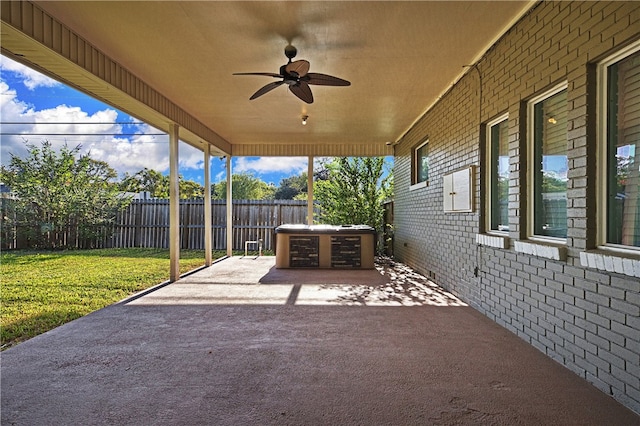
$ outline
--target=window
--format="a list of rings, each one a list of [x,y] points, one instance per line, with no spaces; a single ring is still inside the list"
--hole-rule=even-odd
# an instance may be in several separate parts
[[[489,163],[487,181],[487,185],[489,198],[488,209],[488,229],[492,231],[509,231],[508,204],[509,178],[508,132],[507,116],[503,116],[488,124],[488,147],[487,156]]]
[[[566,83],[531,101],[529,105],[530,145],[529,181],[533,192],[529,194],[531,208],[529,216],[529,235],[550,238],[567,238],[567,172],[568,168],[567,147],[567,98]]]
[[[601,138],[601,164],[606,173],[606,182],[602,183],[604,196],[600,196],[605,218],[600,230],[604,238],[600,238],[604,244],[636,249],[640,247],[640,43],[637,43],[602,63],[600,69],[600,80],[602,121]]]
[[[413,152],[412,177],[412,185],[421,184],[428,184],[428,140],[415,148]]]

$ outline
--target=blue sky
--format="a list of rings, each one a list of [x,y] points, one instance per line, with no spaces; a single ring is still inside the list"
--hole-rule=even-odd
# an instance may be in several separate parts
[[[168,146],[168,135],[128,115],[18,63],[0,55],[0,112],[1,122],[0,159],[3,164],[8,164],[12,155],[23,156],[27,153],[26,142],[39,146],[42,140],[48,140],[54,148],[61,148],[66,142],[71,148],[81,144],[83,154],[89,151],[92,158],[105,161],[122,176],[125,172],[134,173],[146,167],[168,175],[169,169]],[[281,179],[307,171],[307,157],[239,157],[233,159],[232,167],[233,173],[248,172],[265,181],[278,185]],[[185,178],[202,184],[204,180],[203,153],[181,141],[179,156],[179,171]],[[217,157],[211,157],[211,171],[212,183],[226,179],[225,163]]]

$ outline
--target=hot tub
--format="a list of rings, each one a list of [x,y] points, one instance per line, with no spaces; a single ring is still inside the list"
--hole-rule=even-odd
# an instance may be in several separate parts
[[[276,268],[351,268],[374,269],[374,260],[376,233],[374,228],[364,225],[345,225],[341,226],[329,225],[281,225],[275,229],[276,243]]]

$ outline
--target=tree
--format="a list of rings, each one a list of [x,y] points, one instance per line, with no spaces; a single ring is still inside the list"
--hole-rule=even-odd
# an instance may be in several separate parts
[[[204,198],[204,187],[196,182],[191,180],[185,180],[179,175],[179,199],[200,199]]]
[[[250,173],[244,172],[232,175],[232,199],[260,200],[265,199],[273,199],[276,190],[275,186],[266,183]],[[212,198],[217,199],[226,199],[226,180],[212,185]]]
[[[120,185],[121,191],[137,193],[145,191],[150,193],[153,198],[158,198],[169,199],[170,177],[154,170],[145,168],[132,175],[126,173]],[[179,175],[179,199],[185,199],[204,198],[204,190],[203,186],[194,181],[184,179],[183,176]]]
[[[384,214],[383,201],[392,194],[392,176],[390,172],[385,178],[385,161],[383,157],[338,157],[323,164],[326,173],[319,173],[318,176],[326,176],[326,179],[316,179],[314,186],[314,197],[321,207],[322,211],[321,221],[330,224],[363,224],[371,226],[381,233],[384,225]]]
[[[118,211],[126,206],[130,200],[122,196],[115,181],[117,174],[107,163],[91,159],[89,154],[79,155],[80,145],[72,149],[65,145],[59,152],[55,152],[48,141],[43,141],[40,147],[28,144],[29,151],[27,157],[23,159],[12,155],[9,166],[1,168],[0,178],[16,195],[15,206],[16,227],[34,247],[55,248],[63,246],[83,247],[91,244],[96,238],[108,233]]]
[[[567,180],[560,177],[554,173],[544,172],[542,178],[542,193],[566,192],[567,188]]]
[[[169,178],[161,173],[151,169],[145,168],[132,175],[125,173],[125,174],[120,185],[121,190],[127,192],[137,193],[146,191],[150,193],[151,197],[158,198],[168,198],[169,188]]]
[[[285,199],[290,200],[297,199],[302,197],[307,198],[307,173],[303,172],[300,176],[293,176],[282,179],[279,186],[276,190],[274,195],[274,199]]]

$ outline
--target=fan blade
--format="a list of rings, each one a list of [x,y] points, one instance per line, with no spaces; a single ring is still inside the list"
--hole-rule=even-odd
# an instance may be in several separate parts
[[[264,73],[252,72],[250,73],[233,73],[233,75],[253,75],[268,76],[276,78],[283,78],[284,76],[279,74],[271,73]]]
[[[281,85],[285,82],[283,81],[279,81],[277,82],[273,82],[268,84],[264,86],[253,94],[250,98],[250,100],[256,99],[258,97],[263,95]]]
[[[309,104],[313,103],[313,95],[309,86],[306,82],[302,81],[294,85],[289,86],[290,91],[296,96],[303,101]]]
[[[305,60],[300,60],[289,63],[285,66],[285,71],[290,74],[294,74],[300,77],[307,75],[310,67],[310,63]]]
[[[318,73],[308,73],[304,79],[308,84],[320,85],[335,86],[349,86],[352,84],[348,81],[332,76],[324,74]]]

